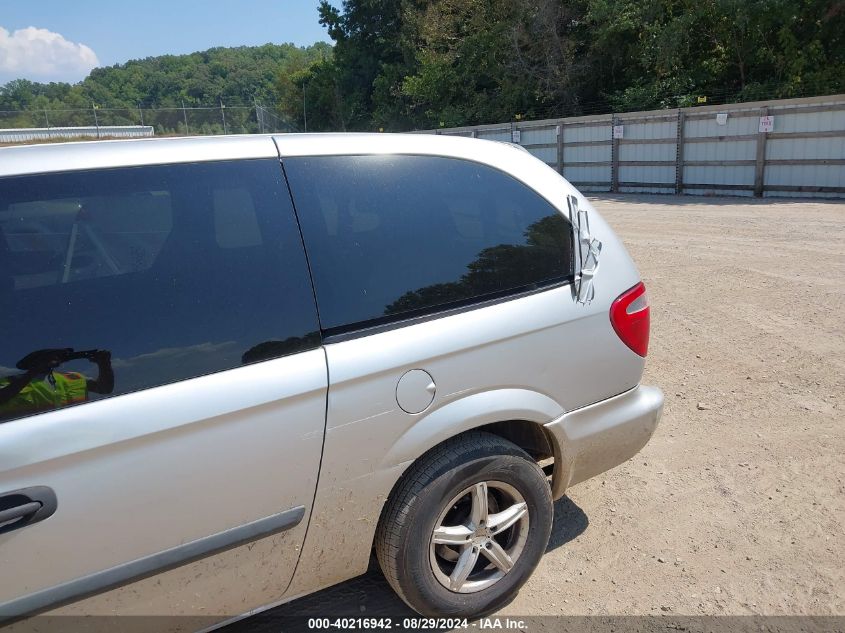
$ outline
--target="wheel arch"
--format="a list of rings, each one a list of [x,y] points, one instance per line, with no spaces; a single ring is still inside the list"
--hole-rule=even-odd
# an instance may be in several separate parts
[[[563,410],[558,403],[541,393],[520,389],[502,389],[470,395],[440,408],[420,420],[405,433],[399,439],[387,453],[382,463],[385,467],[400,464],[405,468],[393,484],[379,512],[379,523],[388,504],[411,467],[445,443],[472,432],[483,431],[509,441],[523,450],[537,462],[550,458],[554,459],[552,477],[554,491],[556,479],[568,472],[563,461],[563,453],[555,437],[544,425],[562,414]]]
[[[529,453],[554,451],[554,440],[542,426],[562,415],[564,411],[560,404],[548,396],[539,392],[522,388],[503,388],[470,394],[450,401],[424,414],[400,436],[386,452],[380,464],[380,468],[391,468],[401,465],[407,467],[425,455],[428,451],[446,441],[467,431],[483,429],[507,439],[520,446]]]

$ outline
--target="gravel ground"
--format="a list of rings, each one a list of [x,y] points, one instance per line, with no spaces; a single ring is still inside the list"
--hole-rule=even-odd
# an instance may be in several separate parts
[[[644,383],[660,385],[667,396],[664,417],[652,441],[635,459],[599,477],[574,487],[557,503],[552,543],[538,570],[502,615],[710,615],[714,614],[817,615],[845,614],[845,335],[845,203],[627,195],[592,198],[596,207],[622,237],[641,270],[652,304],[652,339]],[[272,610],[274,616],[407,614],[376,569],[365,576]],[[252,618],[234,627],[258,631],[259,621]]]

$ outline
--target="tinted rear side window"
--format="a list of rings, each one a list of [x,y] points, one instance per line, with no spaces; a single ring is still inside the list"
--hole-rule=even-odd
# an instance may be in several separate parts
[[[311,262],[322,325],[330,333],[363,325],[398,319],[564,280],[572,275],[572,237],[569,222],[541,196],[512,177],[484,165],[456,159],[415,156],[348,156],[285,159],[284,163]]]
[[[278,159],[229,162],[158,166],[5,178],[0,183],[0,420],[173,382],[319,346],[316,311],[300,235]]]

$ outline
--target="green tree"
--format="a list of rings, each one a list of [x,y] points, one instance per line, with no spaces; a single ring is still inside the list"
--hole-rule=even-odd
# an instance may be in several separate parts
[[[370,129],[390,123],[405,122],[401,109],[391,106],[397,91],[391,90],[413,64],[413,56],[407,49],[408,27],[406,13],[423,2],[411,0],[344,0],[341,10],[322,0],[319,9],[320,23],[326,27],[329,35],[335,41],[334,56],[335,69],[332,73],[341,104],[340,109],[349,129]],[[379,113],[378,121],[374,116],[375,111]]]
[[[185,55],[167,55],[131,61],[113,66],[94,69],[82,82],[72,85],[65,83],[40,84],[23,79],[12,81],[0,87],[0,110],[39,110],[39,126],[44,124],[43,109],[52,110],[51,125],[93,125],[92,103],[100,105],[103,124],[139,123],[137,107],[178,108],[184,103],[188,106],[215,105],[222,99],[226,103],[250,106],[254,99],[268,106],[274,106],[278,101],[278,75],[289,69],[303,69],[315,61],[330,58],[332,48],[328,43],[321,42],[309,47],[300,47],[290,44],[229,48],[217,48]],[[152,123],[159,132],[171,132],[185,129],[182,113],[175,111],[157,113]],[[251,110],[231,110],[226,126],[232,131],[255,131]],[[206,122],[198,112],[191,126],[197,130],[222,128],[219,113],[214,113]],[[29,120],[34,115],[26,114],[26,121],[11,121],[5,114],[2,119],[9,126],[30,125]],[[302,63],[297,67],[294,62],[301,59]]]
[[[276,104],[279,113],[303,128],[307,114],[309,130],[402,130],[599,112],[687,106],[703,95],[716,102],[845,92],[845,2],[841,0],[344,0],[339,9],[325,0],[319,5],[319,20],[335,43],[301,47],[291,44],[212,49],[187,55],[164,55],[95,70],[79,84],[39,84],[21,78],[0,87],[0,110],[57,110],[52,125],[92,124],[91,103],[122,110],[103,114],[104,121],[133,122],[138,103],[173,108],[224,102]],[[159,112],[155,125],[164,132],[180,129],[179,113]],[[0,115],[5,125],[31,124],[44,118],[32,113]],[[227,121],[234,130],[249,130],[247,110],[233,111]],[[192,128],[213,129],[222,123],[213,111],[205,120],[197,112]]]
[[[692,105],[700,95],[721,99],[735,95],[737,99],[773,98],[839,91],[845,86],[845,5],[835,0],[589,0],[585,21],[593,36],[585,53],[597,75],[606,80],[603,88],[596,84],[586,91],[596,98],[607,98],[616,109],[638,109]]]

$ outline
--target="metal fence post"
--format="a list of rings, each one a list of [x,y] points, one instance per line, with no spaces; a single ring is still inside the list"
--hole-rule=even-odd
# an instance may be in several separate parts
[[[185,135],[188,136],[189,134],[189,129],[186,109],[185,107],[184,100],[182,100],[181,103],[183,112],[183,116],[185,125]]]
[[[679,108],[677,118],[676,162],[675,169],[675,194],[683,194],[684,160],[685,126],[685,113]]]
[[[619,140],[614,133],[614,129],[618,124],[618,120],[615,115],[612,115],[611,120],[611,138],[612,142],[611,146],[612,150],[611,163],[611,193],[618,193],[619,185],[618,186],[619,178],[618,170],[619,156]]]
[[[94,118],[95,125],[97,132],[97,138],[100,139],[100,132],[98,118],[97,113],[97,109],[96,104],[92,102],[92,107]]]
[[[50,124],[49,120],[48,113],[47,109],[45,107],[44,111],[46,126],[48,128],[50,128]]]
[[[140,101],[138,104],[138,108],[140,119],[141,125],[144,126],[144,121],[143,112]]]
[[[226,121],[225,116],[225,107],[222,100],[222,96],[220,99],[220,109],[223,127],[223,134],[226,135],[227,133]]]
[[[759,132],[759,126],[758,131],[756,147],[755,177],[754,182],[754,197],[762,197],[764,189],[766,154],[766,145],[768,134],[765,132]],[[760,117],[767,116],[768,109],[767,105],[760,108]]]
[[[560,175],[563,175],[564,169],[564,127],[562,119],[556,126],[557,134],[557,156],[556,160],[557,166],[557,170]]]

